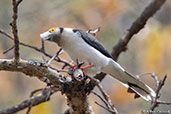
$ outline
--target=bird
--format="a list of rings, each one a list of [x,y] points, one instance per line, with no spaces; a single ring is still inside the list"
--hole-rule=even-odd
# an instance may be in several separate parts
[[[141,81],[136,77],[126,71],[120,64],[113,60],[112,56],[111,55],[107,50],[95,37],[88,33],[82,30],[78,29],[61,27],[54,27],[39,35],[44,40],[50,41],[55,43],[65,51],[66,51],[70,58],[75,62],[78,60],[85,63],[90,66],[92,66],[84,70],[89,76],[94,76],[102,72],[108,74],[114,78],[120,81],[125,87],[130,88],[137,94],[145,100],[150,101],[157,96],[154,90],[146,84]]]

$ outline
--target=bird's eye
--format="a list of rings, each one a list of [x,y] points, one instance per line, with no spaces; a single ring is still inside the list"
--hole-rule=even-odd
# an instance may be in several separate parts
[[[55,28],[51,28],[49,31],[50,33],[51,31],[51,33],[56,31],[56,29]]]

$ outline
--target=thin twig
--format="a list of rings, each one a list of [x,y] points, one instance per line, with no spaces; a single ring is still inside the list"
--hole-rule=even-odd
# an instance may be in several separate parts
[[[110,108],[117,113],[117,111],[113,104],[112,105],[111,99],[110,99],[108,94],[104,91],[101,85],[102,84],[98,84],[97,86],[101,92],[102,94],[109,104]]]
[[[42,91],[44,88],[39,88],[41,89],[37,89],[31,92],[30,97],[33,97],[35,93]]]
[[[18,0],[16,4],[16,6],[17,6],[24,0]]]
[[[159,101],[158,100],[158,104],[171,105],[171,102]]]
[[[13,37],[2,29],[0,29],[0,33],[9,38],[13,40],[14,40]]]
[[[58,57],[58,55],[62,52],[62,48],[60,48],[56,54],[48,61],[47,65],[51,65],[50,64],[56,57]]]
[[[27,112],[25,113],[28,114],[29,114],[31,110],[32,106],[32,103],[28,108]]]
[[[110,110],[102,105],[95,101],[95,103],[107,111],[113,114],[117,114],[116,113]]]
[[[2,53],[5,54],[12,50],[14,47],[15,46],[13,46],[9,48]]]
[[[41,50],[44,51],[45,49],[44,41],[45,40],[41,39],[41,45],[42,43],[41,48]]]
[[[156,74],[155,73],[152,73],[151,77],[152,76],[156,83],[156,87],[160,86],[159,85],[159,80]]]
[[[162,81],[161,79],[159,82],[158,88],[156,90],[156,94],[159,95],[160,90],[161,90],[165,83],[165,81],[167,77],[167,75],[165,75]]]
[[[98,94],[92,91],[91,93],[92,93],[98,97],[99,97],[102,102],[103,100],[103,102],[109,110],[110,108],[108,105],[107,101],[102,97]]]
[[[150,75],[154,80],[156,84],[156,88],[157,86],[158,88],[159,82],[157,75],[154,73],[145,73],[137,75],[138,78],[142,76]]]
[[[105,100],[107,101],[108,105],[107,107],[109,107],[109,110],[114,111],[112,112],[118,113],[118,112],[112,103],[110,97],[109,96],[104,90],[99,81],[99,80],[96,79],[89,76],[87,77],[90,78],[96,85],[102,94]]]
[[[152,103],[150,104],[152,104],[150,110],[154,111],[154,109],[158,107],[159,104],[164,104],[171,105],[171,103],[169,103],[162,101],[158,101],[158,100],[160,97],[160,91],[164,85],[167,77],[167,75],[165,75],[162,81],[161,79],[159,82],[159,84],[156,90],[156,97],[152,99]]]
[[[18,62],[20,57],[19,48],[19,40],[18,33],[17,24],[18,10],[18,6],[21,2],[21,0],[20,0],[17,2],[16,0],[12,0],[13,8],[13,12],[12,21],[10,25],[12,26],[12,31],[14,38],[14,51],[15,59],[13,59],[17,62]]]

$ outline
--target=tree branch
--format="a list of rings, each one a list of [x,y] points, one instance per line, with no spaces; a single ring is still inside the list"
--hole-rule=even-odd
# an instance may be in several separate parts
[[[112,103],[112,102],[109,96],[105,91],[100,83],[100,81],[94,78],[90,77],[88,77],[92,80],[91,81],[95,82],[94,83],[98,88],[102,94],[106,102],[104,102],[106,105],[108,109],[109,110],[111,110],[109,111],[113,113],[111,114],[117,114],[118,112]],[[102,101],[104,101],[103,99]],[[96,95],[97,95],[97,94],[96,93]]]
[[[11,107],[7,109],[2,110],[1,109],[0,114],[12,114],[17,113],[17,112],[22,110],[26,108],[31,106],[35,106],[42,103],[50,100],[50,96],[55,92],[50,89],[52,88],[44,88],[42,91],[42,93],[36,96],[31,97],[30,99],[26,100],[19,104],[15,106]]]
[[[0,29],[0,33],[8,38],[12,40],[14,40],[13,37],[2,29]]]
[[[3,52],[3,54],[5,54],[12,50],[14,47],[13,45],[12,47],[11,47]]]
[[[143,28],[144,28],[145,25],[149,18],[153,16],[160,8],[165,2],[167,0],[152,0],[152,2],[148,5],[137,19],[136,19],[128,30],[127,34],[121,39],[119,41],[113,48],[113,49],[111,53],[115,61],[116,60],[117,60],[121,52],[125,51],[127,50],[127,46],[132,37],[136,34]]]
[[[17,65],[14,63],[16,62],[10,59],[0,59],[0,72],[1,70],[10,71],[21,72],[25,74],[31,76],[29,77],[34,76],[40,79],[42,79],[44,77],[48,78],[53,85],[58,87],[59,85],[60,84],[61,84],[60,80],[67,81],[67,78],[63,75],[52,69],[46,66],[45,63],[40,62],[36,61],[32,61],[20,60]]]
[[[60,48],[54,56],[49,60],[47,64],[50,65],[51,62],[57,57],[58,57],[58,55],[62,52],[62,48]]]
[[[12,31],[14,38],[14,50],[15,58],[14,56],[15,60],[14,58],[15,62],[18,62],[19,60],[19,55],[20,57],[19,50],[19,41],[18,32],[17,25],[17,21],[18,13],[17,15],[18,11],[18,6],[21,2],[23,0],[15,1],[17,0],[12,0],[13,10],[13,12],[12,21],[10,25],[12,26]]]
[[[95,101],[95,104],[99,105],[99,106],[112,114],[116,114],[114,112],[105,107],[99,103]]]
[[[64,86],[65,90],[64,88],[65,92],[64,90],[63,94],[64,92],[67,98],[67,105],[71,108],[67,111],[65,112],[69,112],[69,114],[94,114],[92,110],[91,105],[90,107],[87,99],[88,97],[86,90],[86,80],[78,81],[75,79],[75,80],[73,79],[72,83],[66,84],[66,82]]]
[[[159,104],[171,105],[171,103],[166,102],[157,100],[160,98],[160,92],[165,83],[167,76],[166,74],[163,79],[164,80],[160,80],[156,90],[156,97],[152,100],[151,105],[151,106],[150,110],[155,111],[153,110],[159,106]]]

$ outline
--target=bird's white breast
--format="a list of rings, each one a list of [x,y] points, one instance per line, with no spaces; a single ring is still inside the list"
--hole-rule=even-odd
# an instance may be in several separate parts
[[[94,67],[87,69],[86,68],[86,72],[90,75],[94,75],[101,72],[101,69],[107,65],[109,61],[110,58],[109,58],[105,56],[100,52],[93,47],[88,44],[80,37],[75,33],[73,34],[69,34],[71,35],[67,34],[70,36],[64,35],[61,39],[61,46],[68,54],[75,63],[78,58],[79,62],[85,62],[87,64],[93,64],[94,66]]]

